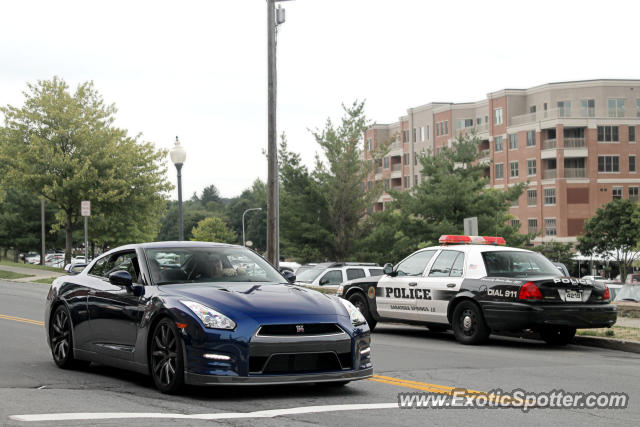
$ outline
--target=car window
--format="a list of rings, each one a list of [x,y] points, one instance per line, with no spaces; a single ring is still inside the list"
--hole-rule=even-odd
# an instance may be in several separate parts
[[[368,269],[370,276],[379,276],[384,274],[383,271],[383,269],[375,269],[371,268],[373,269]]]
[[[557,276],[564,276],[547,258],[542,255],[534,252],[518,251],[488,251],[481,254],[483,258],[488,276],[524,277],[544,275]]]
[[[338,270],[331,270],[333,271],[329,271],[323,275],[319,282],[321,286],[328,285],[338,285],[342,283],[343,281],[342,271]]]
[[[355,268],[350,268],[352,269],[347,269],[346,274],[347,272],[347,280],[351,280],[359,278],[365,277],[365,273],[363,269]]]
[[[108,271],[109,267],[109,262],[110,256],[106,256],[96,261],[96,262],[88,274],[101,277],[106,277],[105,273]]]
[[[131,251],[112,255],[112,260],[109,271],[106,271],[106,277],[113,272],[118,271],[127,271],[131,276],[134,283],[138,282],[140,274],[137,257],[135,251]]]
[[[464,256],[460,251],[443,250],[433,264],[429,273],[429,277],[447,277],[451,276],[458,277],[462,276],[462,263]],[[461,261],[457,261],[459,257]],[[455,265],[455,271],[454,268],[454,263]]]
[[[424,251],[418,252],[405,259],[401,263],[397,265],[396,270],[398,276],[421,276],[430,260],[436,252],[435,250]]]

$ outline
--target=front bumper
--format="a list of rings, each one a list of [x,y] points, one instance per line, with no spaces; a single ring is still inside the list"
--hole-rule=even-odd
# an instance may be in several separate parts
[[[578,304],[574,305],[564,304],[531,304],[511,302],[486,302],[482,307],[486,322],[491,329],[499,331],[517,331],[525,329],[536,329],[547,326],[560,326],[578,328],[599,328],[612,326],[617,321],[617,306],[610,304]]]
[[[317,383],[359,380],[369,378],[373,375],[373,367],[356,371],[319,373],[315,374],[281,375],[229,376],[231,375],[202,375],[189,372],[185,372],[185,380],[187,384],[198,385],[266,385],[289,384]]]

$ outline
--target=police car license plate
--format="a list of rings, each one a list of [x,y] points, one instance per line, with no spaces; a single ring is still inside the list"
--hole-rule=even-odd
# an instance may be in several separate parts
[[[582,291],[578,290],[566,290],[565,301],[568,302],[582,302]]]

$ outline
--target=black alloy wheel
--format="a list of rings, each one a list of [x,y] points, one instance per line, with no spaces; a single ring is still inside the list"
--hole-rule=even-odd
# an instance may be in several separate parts
[[[368,303],[365,298],[364,295],[358,292],[354,292],[348,297],[348,301],[356,307],[365,318],[369,327],[370,331],[372,331],[375,329],[377,322],[371,315]]]
[[[463,301],[455,307],[452,320],[452,325],[455,337],[461,344],[479,344],[487,340],[491,331],[486,324],[480,309],[477,305],[470,301]]]
[[[150,358],[151,372],[155,385],[161,392],[170,394],[178,392],[184,384],[184,366],[182,348],[182,342],[177,328],[172,320],[164,318],[155,327],[152,337],[150,349]]]
[[[558,345],[560,346],[569,344],[573,339],[576,333],[576,328],[564,327],[547,327],[540,331],[541,338],[549,345]]]
[[[54,361],[59,368],[68,369],[78,366],[78,362],[74,357],[73,353],[72,330],[71,316],[65,305],[59,305],[55,310],[51,318],[49,328],[50,345]]]

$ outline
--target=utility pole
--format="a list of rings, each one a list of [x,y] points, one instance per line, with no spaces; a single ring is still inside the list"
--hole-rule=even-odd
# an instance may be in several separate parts
[[[285,21],[284,8],[275,9],[275,3],[289,0],[267,0],[268,62],[268,174],[267,182],[268,188],[267,215],[267,260],[277,268],[279,264],[279,189],[277,147],[276,110],[277,86],[276,49],[276,27]]]

